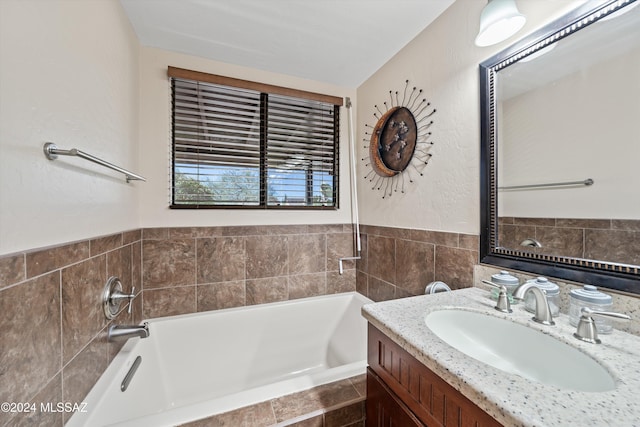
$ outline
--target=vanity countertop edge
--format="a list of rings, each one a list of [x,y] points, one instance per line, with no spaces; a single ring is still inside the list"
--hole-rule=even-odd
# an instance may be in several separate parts
[[[640,406],[637,402],[637,397],[640,393],[640,337],[616,330],[611,334],[600,336],[602,343],[598,345],[579,341],[573,337],[574,327],[570,325],[568,315],[562,314],[555,318],[556,326],[539,325],[531,320],[532,314],[524,310],[523,304],[514,305],[512,314],[500,313],[494,309],[495,301],[491,300],[487,291],[479,288],[467,288],[453,291],[386,301],[363,306],[362,315],[374,326],[470,400],[505,426],[540,427],[566,427],[570,425],[591,426],[640,426]],[[533,381],[514,374],[509,374],[470,357],[448,345],[434,334],[426,325],[424,318],[432,311],[453,308],[481,312],[529,326],[577,348],[597,360],[615,377],[616,389],[605,392],[585,392],[563,389]]]

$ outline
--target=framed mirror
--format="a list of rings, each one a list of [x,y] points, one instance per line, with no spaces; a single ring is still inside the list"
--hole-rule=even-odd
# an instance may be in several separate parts
[[[640,0],[588,1],[569,14],[553,22],[480,64],[481,112],[481,231],[480,263],[488,264],[632,293],[640,294]]]

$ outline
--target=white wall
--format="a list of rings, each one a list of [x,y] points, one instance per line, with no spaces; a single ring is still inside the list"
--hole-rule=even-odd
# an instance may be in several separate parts
[[[527,16],[527,24],[516,36],[500,44],[485,48],[475,47],[474,41],[479,25],[479,17],[486,0],[457,0],[451,7],[361,86],[357,90],[359,142],[367,138],[365,124],[375,125],[374,106],[388,99],[389,90],[402,91],[406,79],[410,79],[410,85],[423,89],[423,94],[438,111],[434,116],[432,159],[424,171],[424,176],[418,176],[405,194],[396,193],[390,198],[382,199],[382,192],[371,190],[371,184],[363,178],[369,170],[361,160],[358,166],[359,207],[362,223],[366,224],[479,234],[479,168],[480,164],[479,81],[478,64],[517,40],[582,2],[566,0],[549,1],[533,0],[517,0],[520,11]],[[360,157],[365,157],[364,143],[359,145]]]
[[[143,47],[140,54],[140,170],[149,179],[139,197],[141,225],[147,227],[250,225],[299,224],[326,224],[351,222],[349,187],[348,148],[348,127],[347,108],[342,108],[340,128],[340,209],[333,211],[291,211],[240,209],[219,209],[199,210],[169,209],[171,123],[170,118],[170,84],[167,75],[167,67],[171,66],[325,94],[355,99],[355,90],[263,71],[226,64],[201,58],[153,48]],[[353,115],[355,120],[356,112],[354,107]]]
[[[87,238],[138,227],[136,192],[144,183],[126,184],[122,175],[77,158],[65,157],[52,162],[45,158],[42,149],[46,141],[53,141],[62,148],[78,148],[132,170],[137,171],[138,95],[138,42],[119,3],[115,1],[39,0],[0,0],[0,254]]]
[[[318,223],[350,222],[348,180],[346,108],[341,119],[341,210],[311,212],[235,210],[173,211],[168,208],[169,144],[169,93],[165,67],[169,65],[352,98],[357,127],[359,202],[362,223],[470,233],[478,233],[479,117],[477,64],[514,40],[486,49],[472,45],[484,0],[457,0],[445,13],[358,89],[337,87],[149,48],[140,48],[118,1],[37,0],[0,0],[0,254],[72,241],[138,227]],[[405,195],[385,200],[363,178],[367,171],[362,160],[365,123],[373,124],[373,106],[385,100],[389,90],[401,90],[406,79],[421,89],[436,108],[433,160]],[[42,144],[51,140],[64,148],[76,147],[146,176],[149,182],[126,184],[121,175],[79,159],[66,157],[51,162],[42,155]],[[565,1],[518,0],[518,5],[529,21],[521,36],[547,22],[575,1]]]

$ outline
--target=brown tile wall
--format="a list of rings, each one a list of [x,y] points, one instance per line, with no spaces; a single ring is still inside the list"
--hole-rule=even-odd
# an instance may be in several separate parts
[[[281,397],[183,425],[182,427],[203,427],[226,426],[251,427],[282,425],[301,427],[364,427],[366,387],[366,374],[315,387],[310,389]]]
[[[474,235],[411,229],[370,226],[361,226],[362,242],[361,260],[357,261],[357,291],[376,301],[380,301],[423,294],[427,284],[436,280],[446,282],[453,290],[473,286],[473,267],[478,263],[479,237]]]
[[[357,290],[377,301],[423,293],[426,283],[440,279],[454,288],[471,286],[474,266],[477,262],[478,236],[369,226],[362,226],[363,247],[362,260],[344,262],[344,275],[338,274],[338,258],[353,255],[352,225],[294,225],[289,226],[154,228],[128,231],[92,239],[0,257],[0,401],[27,402],[81,402],[123,344],[106,343],[106,332],[109,325],[101,310],[101,294],[108,277],[119,276],[126,290],[136,286],[133,315],[122,312],[115,321],[119,323],[137,323],[146,318],[211,310]],[[28,414],[0,413],[0,425],[62,426],[69,414],[37,412]],[[331,415],[324,413],[321,417],[301,419],[301,423],[320,422],[333,426]]]
[[[144,307],[143,317],[148,318],[288,300],[298,298],[351,291],[355,291],[355,265],[346,263],[344,275],[338,274],[338,258],[353,255],[351,225],[294,225],[289,226],[206,227],[198,228],[155,228],[142,230]]]
[[[70,414],[40,411],[40,402],[81,402],[123,344],[106,343],[106,330],[109,324],[101,310],[100,296],[108,277],[117,275],[127,287],[132,285],[141,290],[141,257],[142,253],[141,230],[134,230],[74,243],[0,257],[0,362],[0,402],[31,402],[36,404],[36,411],[28,413],[0,413],[0,425],[23,426],[62,426]],[[141,302],[138,298],[132,318],[124,311],[116,320],[120,323],[140,322]]]
[[[285,226],[171,228],[134,230],[68,244],[0,257],[0,402],[81,402],[123,344],[106,343],[106,331],[110,324],[103,315],[100,298],[108,276],[119,276],[126,290],[135,285],[138,296],[134,301],[133,315],[123,312],[115,319],[119,323],[137,323],[146,318],[262,303],[355,290],[355,267],[352,262],[343,275],[338,274],[338,256],[352,256],[351,225],[295,225]],[[0,413],[0,425],[23,425],[62,426],[67,415],[62,413],[45,413],[39,411],[31,414]]]
[[[500,245],[507,248],[539,253],[549,255],[559,255],[580,258],[593,259],[635,265],[640,265],[640,220],[546,218],[500,217],[499,222],[499,234],[498,239]],[[520,246],[520,242],[528,238],[534,238],[542,244],[541,248],[526,247]]]

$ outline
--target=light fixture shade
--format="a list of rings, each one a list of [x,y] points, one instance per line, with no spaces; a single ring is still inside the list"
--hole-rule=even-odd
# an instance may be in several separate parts
[[[480,22],[480,29],[475,41],[476,46],[489,46],[500,42],[507,39],[518,31],[524,26],[526,19],[518,10],[514,0],[489,0],[489,2],[484,8],[481,13]]]

